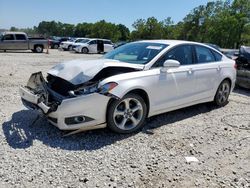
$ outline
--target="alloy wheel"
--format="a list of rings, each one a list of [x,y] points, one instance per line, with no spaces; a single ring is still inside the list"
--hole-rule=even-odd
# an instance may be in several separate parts
[[[230,93],[230,86],[228,82],[223,82],[220,87],[218,93],[218,102],[221,103],[221,104],[226,102]]]
[[[140,101],[134,98],[126,98],[120,102],[116,107],[113,114],[113,120],[117,127],[122,130],[130,130],[135,128],[141,121],[143,117],[143,109],[142,105]]]

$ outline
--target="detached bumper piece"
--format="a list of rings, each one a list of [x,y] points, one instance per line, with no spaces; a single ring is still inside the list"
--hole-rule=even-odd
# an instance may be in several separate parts
[[[37,110],[41,109],[44,114],[48,114],[50,111],[50,107],[44,104],[44,102],[38,102],[40,101],[40,97],[39,96],[34,94],[26,88],[22,87],[20,87],[20,92],[22,99],[23,104],[28,108],[33,110]]]

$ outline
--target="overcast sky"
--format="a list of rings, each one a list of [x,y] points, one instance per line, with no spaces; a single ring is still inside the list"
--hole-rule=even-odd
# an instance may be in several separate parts
[[[182,20],[192,9],[202,4],[206,4],[209,0],[44,0],[40,1],[34,0],[0,0],[0,28],[8,29],[12,26],[20,28],[37,26],[40,21],[51,21],[53,20],[62,22],[75,24],[83,22],[95,22],[104,19],[107,21],[114,23],[121,23],[132,29],[132,25],[135,20],[141,18],[147,18],[153,16],[160,20],[170,17],[175,23]]]

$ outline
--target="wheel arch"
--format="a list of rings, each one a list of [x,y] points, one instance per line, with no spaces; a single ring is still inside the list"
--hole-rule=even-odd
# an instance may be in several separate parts
[[[133,89],[132,89],[126,92],[121,98],[122,98],[126,95],[130,93],[133,93],[139,95],[144,100],[147,107],[147,114],[146,116],[147,118],[150,110],[150,102],[148,93],[143,89],[139,88],[135,88]],[[115,100],[118,100],[114,98],[111,98],[108,103],[107,108],[108,108],[111,103]]]
[[[229,77],[227,77],[223,79],[220,83],[220,84],[225,81],[227,81],[225,80],[229,81],[231,89],[232,91],[232,83],[233,83],[231,78]],[[218,87],[219,87],[219,86],[218,85]]]
[[[219,87],[223,81],[224,83],[225,80],[229,81],[231,89],[230,92],[232,91],[232,83],[233,83],[230,77],[225,77],[225,78],[220,81],[222,82],[219,82],[219,84],[216,89],[214,95],[213,99],[214,99],[219,88]]]
[[[87,53],[89,53],[89,48],[86,46],[82,46],[81,51],[83,54],[83,49],[86,48],[87,49]]]

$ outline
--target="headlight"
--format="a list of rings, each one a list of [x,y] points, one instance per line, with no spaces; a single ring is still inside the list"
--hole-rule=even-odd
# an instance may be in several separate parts
[[[114,82],[110,82],[108,83],[107,83],[99,87],[98,92],[102,94],[106,94],[110,92],[113,88],[115,88],[118,84]]]

